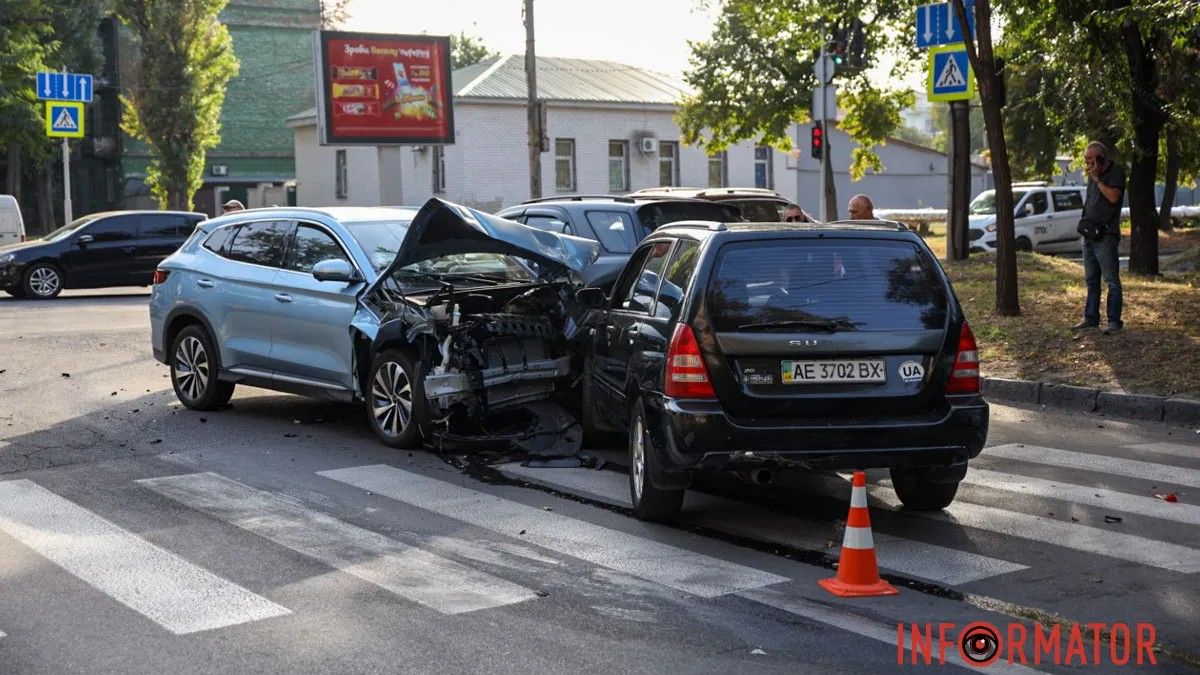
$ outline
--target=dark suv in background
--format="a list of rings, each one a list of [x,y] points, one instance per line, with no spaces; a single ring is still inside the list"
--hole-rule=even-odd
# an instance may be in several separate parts
[[[0,248],[0,287],[13,296],[40,299],[54,298],[65,288],[95,288],[119,286],[148,286],[152,283],[158,263],[177,250],[206,216],[200,213],[165,211],[116,211],[91,214],[80,218],[40,238]]]
[[[496,212],[498,216],[544,230],[583,237],[600,243],[602,250],[600,256],[583,275],[589,286],[608,288],[624,266],[634,248],[648,234],[667,224],[683,220],[739,221],[743,219],[739,210],[732,206],[715,204],[700,200],[676,198],[637,199],[614,196],[571,196],[533,200]]]
[[[798,206],[773,190],[758,188],[734,187],[710,188],[669,187],[663,187],[642,189],[627,195],[635,199],[687,198],[716,202],[737,207],[741,213],[744,220],[754,222],[780,222],[785,220],[788,209],[800,209],[806,219],[800,222],[816,222],[817,220]]]
[[[752,482],[769,482],[777,469],[844,470],[889,467],[898,497],[910,509],[940,509],[952,502],[969,460],[980,454],[988,430],[988,407],[981,395],[975,340],[945,273],[922,240],[907,229],[878,224],[693,223],[659,227],[636,249],[608,298],[598,289],[581,289],[578,300],[599,309],[587,323],[582,397],[585,434],[628,430],[631,493],[637,517],[662,521],[676,516],[695,470],[706,468],[735,471]]]

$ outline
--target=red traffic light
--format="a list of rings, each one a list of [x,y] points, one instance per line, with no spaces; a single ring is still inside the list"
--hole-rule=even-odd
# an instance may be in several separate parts
[[[811,154],[814,159],[821,159],[823,156],[824,143],[823,134],[823,126],[819,123],[815,123],[811,130]]]

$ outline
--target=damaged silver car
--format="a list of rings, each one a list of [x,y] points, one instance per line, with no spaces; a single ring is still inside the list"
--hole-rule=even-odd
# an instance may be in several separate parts
[[[581,369],[574,341],[586,310],[574,300],[580,274],[599,255],[596,242],[536,229],[433,198],[419,210],[390,208],[270,209],[247,211],[204,222],[180,250],[159,265],[150,305],[154,356],[171,367],[171,377],[178,399],[192,409],[214,409],[226,405],[237,383],[365,404],[370,425],[384,443],[396,447],[506,441],[540,452],[570,453],[578,449],[580,432],[573,416],[561,406]]]

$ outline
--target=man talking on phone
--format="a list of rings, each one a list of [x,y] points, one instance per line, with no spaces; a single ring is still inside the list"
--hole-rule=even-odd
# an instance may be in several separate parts
[[[1100,319],[1101,277],[1107,285],[1106,326],[1102,333],[1109,335],[1120,333],[1123,329],[1121,317],[1123,299],[1119,271],[1118,250],[1120,231],[1121,204],[1125,187],[1125,173],[1121,166],[1110,160],[1107,147],[1102,142],[1094,141],[1087,145],[1084,156],[1088,179],[1082,220],[1078,229],[1083,239],[1083,263],[1087,292],[1083,321],[1073,326],[1072,330],[1078,331],[1099,328]]]

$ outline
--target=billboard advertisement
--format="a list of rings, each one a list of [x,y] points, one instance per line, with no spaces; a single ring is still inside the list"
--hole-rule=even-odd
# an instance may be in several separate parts
[[[444,36],[404,35],[319,31],[317,35],[317,69],[318,112],[322,145],[414,145],[454,143],[449,38]]]

